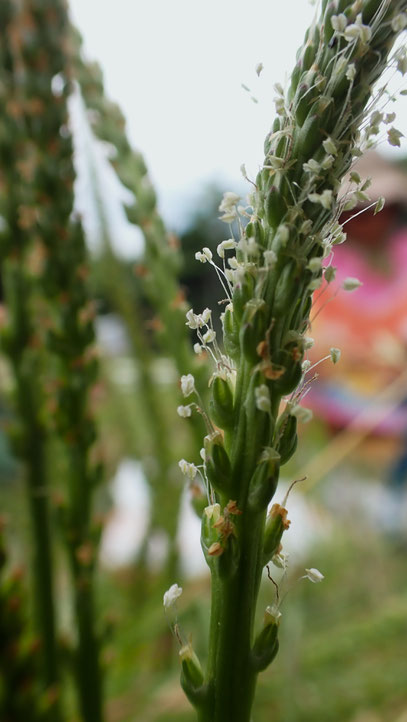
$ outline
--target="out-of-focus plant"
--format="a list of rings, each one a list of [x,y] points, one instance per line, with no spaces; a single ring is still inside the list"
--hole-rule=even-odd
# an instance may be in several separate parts
[[[5,524],[4,519],[0,518],[0,718],[8,722],[44,722],[52,717],[47,716],[55,703],[53,699],[57,688],[49,688],[46,692],[42,689],[38,650],[40,643],[29,631],[28,616],[28,602],[26,590],[24,586],[24,575],[21,569],[9,570],[4,530]]]
[[[157,338],[166,354],[175,360],[179,372],[184,373],[191,364],[191,354],[189,340],[185,327],[186,302],[178,280],[181,263],[178,240],[174,234],[168,232],[158,211],[156,194],[152,184],[142,155],[132,148],[126,134],[124,117],[119,107],[108,99],[104,93],[103,80],[100,68],[96,63],[85,63],[81,56],[78,38],[76,38],[78,45],[75,67],[76,75],[82,96],[89,114],[92,129],[97,138],[110,145],[110,161],[121,182],[134,196],[134,202],[125,206],[126,213],[130,222],[141,229],[145,243],[142,258],[136,269],[148,299],[157,315],[155,329]]]
[[[141,229],[144,240],[144,252],[136,265],[134,276],[129,274],[113,250],[96,176],[93,172],[93,183],[103,240],[101,267],[101,276],[109,297],[125,324],[139,375],[138,398],[141,403],[143,417],[149,429],[156,464],[144,467],[154,495],[152,509],[151,530],[163,528],[169,535],[170,553],[166,568],[169,575],[177,568],[176,538],[177,515],[181,489],[170,488],[166,485],[174,476],[174,455],[166,429],[166,422],[162,412],[161,393],[154,378],[154,347],[172,361],[181,375],[193,366],[200,394],[206,394],[207,378],[205,366],[197,360],[190,342],[190,333],[185,321],[186,301],[178,279],[181,263],[178,242],[175,236],[167,231],[157,208],[157,200],[142,155],[131,147],[125,131],[125,121],[120,108],[105,96],[101,71],[97,64],[85,62],[82,57],[79,36],[73,30],[73,37],[76,45],[75,72],[79,90],[86,108],[91,130],[97,139],[109,145],[110,161],[119,179],[133,196],[134,202],[125,206],[129,222]],[[147,337],[141,309],[144,294],[156,315],[149,324],[153,332],[153,341]],[[194,450],[200,447],[202,432],[202,420],[190,417]],[[194,493],[198,498],[201,492],[195,484]]]
[[[1,333],[1,348],[9,359],[15,381],[14,398],[20,421],[18,430],[14,433],[15,451],[25,464],[25,475],[33,535],[33,584],[38,634],[41,639],[41,664],[44,689],[56,688],[59,678],[59,669],[55,627],[52,560],[49,515],[49,486],[46,471],[46,422],[44,412],[44,390],[39,380],[43,373],[43,355],[39,347],[35,317],[35,292],[37,280],[32,261],[35,242],[31,229],[36,217],[36,208],[32,183],[38,159],[36,147],[29,137],[25,118],[27,110],[23,84],[17,81],[22,61],[19,53],[17,9],[14,3],[7,0],[1,6],[1,80],[0,155],[2,182],[1,187],[1,260],[3,285],[7,306],[7,317],[3,321]],[[58,719],[57,703],[55,699],[54,715]]]
[[[57,674],[57,656],[53,615],[51,560],[47,513],[49,485],[46,480],[56,473],[53,468],[45,469],[44,447],[53,427],[64,462],[57,467],[66,485],[59,485],[58,514],[71,571],[73,603],[77,634],[73,651],[73,667],[82,717],[87,722],[99,722],[102,718],[102,693],[99,641],[94,604],[94,575],[100,526],[92,520],[92,496],[102,477],[102,467],[95,448],[96,428],[91,405],[91,394],[97,375],[97,362],[93,348],[94,334],[94,311],[87,287],[86,249],[81,224],[72,216],[74,175],[71,136],[68,128],[67,99],[70,91],[69,26],[65,3],[60,1],[27,0],[9,5],[15,12],[9,30],[11,41],[9,57],[5,59],[6,75],[11,96],[7,96],[3,121],[6,125],[3,154],[11,171],[4,184],[3,249],[6,302],[11,321],[3,334],[7,351],[12,363],[24,437],[23,456],[26,463],[37,551],[35,577],[44,633],[44,654],[52,682]],[[7,120],[7,105],[13,109],[19,135],[15,136],[12,125]],[[42,409],[45,393],[48,419]],[[35,303],[35,316],[32,310],[30,303]]]
[[[386,124],[390,144],[399,145],[400,132],[392,126],[394,114],[381,112],[386,91],[383,87],[372,100],[374,85],[388,66],[394,64],[403,75],[407,69],[405,48],[388,57],[395,40],[407,24],[406,0],[323,0],[320,16],[308,30],[287,90],[277,85],[277,117],[265,142],[265,159],[246,208],[235,193],[226,192],[220,206],[221,218],[230,228],[230,237],[217,246],[222,265],[217,266],[208,247],[196,254],[197,260],[212,265],[221,279],[227,304],[223,317],[223,349],[218,346],[210,314],[187,312],[189,327],[196,330],[200,346],[212,356],[214,362],[209,409],[206,413],[207,429],[203,466],[181,460],[182,469],[189,479],[200,473],[206,484],[209,503],[202,516],[202,547],[212,575],[212,599],[208,661],[204,672],[190,642],[185,639],[177,621],[173,628],[181,643],[181,683],[201,722],[250,721],[257,675],[271,663],[278,651],[279,595],[265,611],[263,627],[254,635],[254,619],[262,569],[271,560],[279,567],[286,563],[281,551],[282,535],[289,525],[285,500],[267,508],[277,489],[280,468],[293,455],[297,442],[297,421],[306,421],[311,414],[300,402],[308,387],[310,364],[304,357],[311,341],[306,337],[313,291],[332,280],[336,272],[331,263],[333,247],[347,238],[338,220],[343,209],[351,209],[361,200],[368,200],[368,184],[353,173],[349,193],[339,195],[340,182],[356,157],[372,144],[382,122]],[[182,376],[183,397],[193,399],[196,393],[193,374]],[[164,596],[164,605],[169,610],[182,591],[175,583]],[[307,569],[306,575],[314,584],[324,578],[317,569]],[[351,277],[344,282],[344,290],[353,291],[360,283]],[[331,348],[331,360],[336,363],[341,352]]]
[[[70,92],[69,23],[64,2],[40,2],[29,0],[25,8],[31,19],[31,34],[22,40],[22,54],[25,65],[27,102],[39,104],[37,116],[27,115],[28,132],[37,149],[39,161],[34,179],[38,217],[31,230],[37,232],[41,240],[44,256],[41,281],[50,312],[46,337],[47,348],[55,361],[54,392],[49,401],[54,407],[55,430],[61,442],[65,460],[65,480],[68,488],[62,494],[58,510],[70,566],[77,633],[73,663],[82,716],[88,722],[99,722],[102,718],[101,670],[99,656],[100,643],[94,607],[94,575],[100,526],[92,520],[92,496],[104,473],[95,447],[96,427],[91,406],[91,392],[97,378],[98,366],[93,347],[94,337],[94,310],[87,286],[87,255],[81,223],[72,216],[74,171],[66,101]]]

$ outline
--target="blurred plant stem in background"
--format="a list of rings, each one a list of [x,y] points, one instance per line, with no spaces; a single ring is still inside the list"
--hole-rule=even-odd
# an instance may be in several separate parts
[[[90,156],[92,186],[97,208],[102,242],[102,251],[98,264],[100,271],[99,276],[111,303],[125,324],[138,376],[138,394],[140,423],[149,427],[150,454],[156,462],[143,465],[153,494],[152,513],[148,538],[157,531],[164,530],[169,543],[169,551],[165,569],[169,580],[178,572],[178,558],[176,536],[181,487],[173,483],[179,474],[174,452],[168,433],[168,421],[163,414],[161,384],[154,377],[154,361],[157,356],[156,348],[174,363],[179,373],[183,374],[193,365],[197,375],[200,392],[204,397],[207,378],[205,366],[195,360],[185,320],[186,302],[178,281],[178,275],[181,263],[177,239],[166,230],[158,211],[155,193],[147,174],[147,170],[141,154],[133,150],[125,134],[125,120],[118,106],[107,99],[104,92],[102,75],[98,65],[84,62],[81,55],[81,44],[77,33],[72,30],[77,45],[75,70],[80,92],[86,107],[90,129],[97,139],[109,144],[111,163],[120,180],[134,198],[133,204],[124,206],[129,222],[140,228],[144,238],[144,253],[131,272],[113,251],[108,220],[104,211],[103,195],[93,161]],[[192,453],[196,453],[201,444],[203,424],[201,419],[194,417],[190,419]],[[155,314],[150,323],[151,333],[147,334],[147,323],[144,318],[145,296]]]
[[[73,663],[82,717],[87,722],[99,722],[103,719],[101,670],[99,656],[100,639],[95,616],[94,579],[100,524],[92,521],[92,497],[103,476],[100,451],[94,444],[97,434],[91,402],[91,394],[99,371],[94,349],[94,309],[87,286],[87,256],[83,232],[79,221],[72,216],[74,175],[71,136],[68,128],[67,99],[71,90],[70,71],[69,25],[65,3],[29,0],[25,12],[30,14],[30,36],[23,45],[27,82],[27,100],[40,105],[37,117],[30,116],[29,134],[40,155],[35,182],[38,221],[31,229],[40,235],[44,251],[44,262],[41,281],[50,312],[49,323],[45,340],[55,365],[51,402],[54,406],[54,424],[64,454],[66,491],[62,490],[57,510],[67,550],[72,580],[72,592],[77,630]]]
[[[56,687],[49,687],[44,693],[43,685],[39,684],[41,677],[38,651],[41,640],[33,638],[28,625],[28,612],[29,606],[24,581],[24,575],[21,569],[10,570],[8,566],[8,557],[6,545],[4,520],[0,516],[0,681],[0,718],[6,722],[43,722],[55,718],[55,712],[50,712],[55,704],[55,695],[59,693]]]
[[[1,253],[3,286],[7,305],[7,316],[1,332],[2,351],[8,356],[14,378],[14,399],[19,418],[19,427],[15,434],[15,451],[24,463],[27,493],[31,517],[33,546],[32,551],[33,559],[32,576],[37,622],[37,633],[41,641],[41,661],[44,690],[55,690],[54,704],[49,712],[49,719],[59,720],[57,692],[60,679],[55,626],[52,559],[49,512],[49,486],[46,470],[46,449],[47,427],[44,410],[44,388],[42,383],[44,370],[44,351],[39,340],[35,315],[38,311],[36,297],[38,280],[32,262],[38,250],[32,228],[36,211],[32,182],[38,160],[36,148],[30,141],[26,113],[26,85],[17,81],[17,73],[21,73],[22,59],[19,46],[20,20],[15,4],[6,0],[1,7],[1,78],[2,82],[0,152],[3,181],[0,200],[3,225],[1,232]]]
[[[69,561],[77,636],[74,642],[73,666],[82,717],[85,722],[100,722],[103,716],[99,644],[94,601],[94,575],[100,526],[91,522],[92,494],[102,478],[102,467],[95,447],[96,429],[90,404],[90,394],[96,380],[98,366],[92,346],[94,339],[94,312],[87,288],[86,248],[80,222],[72,217],[74,172],[66,103],[70,90],[69,47],[69,25],[64,1],[25,0],[21,5],[16,3],[12,30],[14,66],[11,77],[18,92],[16,112],[24,133],[23,138],[7,137],[14,168],[19,170],[20,177],[9,178],[6,192],[12,199],[17,190],[26,196],[15,201],[13,226],[8,220],[4,246],[5,269],[19,259],[18,273],[6,274],[6,301],[14,316],[8,349],[12,348],[19,408],[23,424],[32,418],[24,443],[31,449],[25,456],[28,477],[35,477],[32,510],[37,539],[41,545],[37,571],[47,564],[47,570],[38,581],[44,596],[48,591],[47,606],[43,603],[41,610],[46,625],[44,639],[49,667],[55,677],[57,667],[51,586],[48,521],[45,517],[48,494],[44,473],[43,446],[52,430],[58,438],[64,459],[63,484],[58,484],[58,515]],[[33,384],[37,395],[47,393],[48,429],[34,432],[33,423],[44,410],[32,397]],[[33,294],[37,303],[36,316],[32,317],[23,281],[26,276],[31,280]],[[33,349],[40,348],[46,362],[40,369],[26,366]],[[22,259],[16,242],[22,229],[25,255]],[[48,479],[55,476],[55,464],[48,467]],[[26,363],[22,374],[20,363]],[[37,500],[43,500],[40,511]]]
[[[227,191],[219,209],[231,235],[217,246],[222,265],[217,266],[208,247],[195,255],[199,261],[214,266],[229,300],[222,318],[225,356],[218,346],[209,315],[188,313],[187,320],[205,350],[211,348],[215,363],[211,387],[209,434],[205,437],[205,472],[213,503],[205,509],[202,520],[202,547],[212,575],[212,600],[208,662],[204,673],[190,642],[181,646],[181,683],[201,722],[220,722],[225,719],[249,722],[257,677],[277,655],[280,618],[278,587],[274,604],[266,607],[262,628],[254,636],[254,619],[263,567],[270,561],[284,567],[280,541],[288,525],[286,500],[267,509],[276,491],[281,467],[293,455],[297,442],[297,421],[307,421],[312,413],[299,404],[312,380],[307,375],[311,365],[305,358],[313,291],[333,280],[336,271],[331,264],[333,246],[347,239],[338,219],[344,209],[351,210],[361,198],[368,202],[368,183],[355,175],[348,191],[340,196],[340,182],[356,157],[373,144],[380,123],[391,124],[395,116],[381,113],[387,99],[384,87],[371,102],[375,82],[390,65],[396,64],[403,75],[407,70],[405,48],[388,57],[398,34],[407,26],[407,1],[369,0],[323,0],[320,18],[315,20],[307,32],[287,91],[277,84],[276,119],[265,141],[265,157],[246,208],[237,194]],[[196,393],[192,375],[183,378],[183,394],[188,399]],[[392,126],[388,131],[389,143],[399,145],[400,132]],[[305,570],[313,583],[324,579],[317,569]],[[353,291],[361,283],[350,277],[344,284],[344,290]],[[185,475],[197,474],[199,467],[185,462]],[[336,364],[340,351],[332,347],[329,358]],[[383,208],[382,199],[375,210]]]

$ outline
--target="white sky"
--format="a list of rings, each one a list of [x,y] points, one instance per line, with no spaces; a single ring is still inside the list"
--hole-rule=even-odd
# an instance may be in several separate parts
[[[235,188],[241,181],[239,166],[244,162],[250,174],[254,175],[262,158],[263,140],[275,115],[273,103],[275,81],[283,83],[295,63],[295,53],[312,18],[314,10],[307,0],[130,0],[70,0],[72,18],[83,35],[87,57],[101,62],[105,77],[105,85],[108,95],[119,103],[128,121],[128,131],[133,144],[143,153],[159,195],[163,213],[170,224],[179,225],[205,181],[217,180],[222,189]],[[397,127],[407,135],[407,98],[398,113]],[[241,86],[242,81],[249,87],[260,102],[256,105]],[[255,67],[260,60],[264,65],[264,72],[257,78]]]

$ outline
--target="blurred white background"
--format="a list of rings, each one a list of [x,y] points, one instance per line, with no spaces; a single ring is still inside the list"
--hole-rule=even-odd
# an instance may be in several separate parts
[[[143,153],[159,195],[161,209],[168,223],[177,229],[182,225],[203,184],[215,180],[223,190],[241,184],[240,165],[245,162],[249,175],[254,176],[262,159],[263,140],[274,118],[274,82],[284,83],[295,63],[295,54],[316,9],[307,0],[205,0],[87,0],[70,0],[72,18],[83,35],[87,58],[99,61],[104,71],[106,91],[113,100],[118,101],[127,119],[129,135],[135,147]],[[403,133],[407,126],[407,97],[394,107],[398,112],[397,126]],[[265,65],[259,79],[254,68],[260,61]],[[402,80],[399,73],[393,88],[400,87]],[[251,89],[250,94],[241,87],[242,82]],[[260,102],[253,102],[252,95]]]

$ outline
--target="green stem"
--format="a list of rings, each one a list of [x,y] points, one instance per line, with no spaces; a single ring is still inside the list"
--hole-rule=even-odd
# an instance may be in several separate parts
[[[44,684],[46,688],[55,687],[59,682],[59,664],[57,647],[53,585],[53,569],[49,515],[48,489],[46,466],[46,433],[38,417],[39,397],[36,378],[38,358],[31,360],[31,366],[27,357],[27,349],[30,330],[29,309],[30,287],[25,278],[24,266],[21,259],[15,264],[5,264],[5,275],[7,294],[12,314],[16,321],[15,338],[19,339],[20,344],[19,351],[11,354],[10,359],[13,367],[16,383],[16,400],[23,431],[23,451],[22,455],[26,465],[26,483],[29,502],[33,544],[33,584],[38,631],[42,641],[42,662]],[[49,719],[56,722],[61,718],[58,704],[54,703],[49,713]]]
[[[252,437],[243,408],[252,371],[250,365],[245,363],[239,376],[236,389],[236,406],[240,411],[231,456],[234,461],[233,488],[237,490],[238,509],[243,513],[236,521],[236,530],[240,553],[237,567],[230,577],[222,578],[214,568],[212,574],[212,599],[209,648],[206,683],[209,691],[209,705],[202,713],[202,722],[218,722],[229,718],[236,722],[249,722],[257,676],[251,664],[250,654],[253,638],[254,620],[263,564],[261,554],[265,512],[254,513],[249,510],[247,503],[248,482],[252,473],[258,446]]]
[[[102,722],[103,718],[102,705],[102,680],[99,657],[99,640],[95,631],[94,618],[95,620],[94,602],[92,586],[92,579],[85,574],[76,573],[74,595],[76,616],[78,628],[78,647],[76,657],[76,676],[82,716],[86,722]]]
[[[42,657],[44,681],[47,687],[53,687],[59,683],[57,646],[55,635],[55,615],[53,595],[53,578],[48,496],[45,480],[44,439],[40,429],[31,426],[27,456],[28,464],[26,477],[30,508],[33,541],[33,581],[34,587],[37,619],[42,641]],[[53,720],[61,719],[56,707],[52,715]]]
[[[212,599],[210,640],[207,683],[210,693],[211,705],[203,715],[204,722],[220,722],[230,718],[234,722],[249,722],[256,681],[256,675],[252,668],[250,659],[256,603],[261,576],[262,565],[259,556],[260,541],[264,520],[262,515],[261,521],[248,513],[247,517],[240,526],[241,554],[237,570],[231,579],[223,580],[214,576],[212,582]]]
[[[89,529],[90,501],[89,480],[85,457],[79,446],[70,450],[70,480],[71,538],[68,547],[72,578],[74,602],[78,639],[75,657],[76,666],[75,671],[80,708],[84,722],[103,722],[103,691],[100,658],[100,642],[95,623],[96,616],[94,598],[94,550]]]

